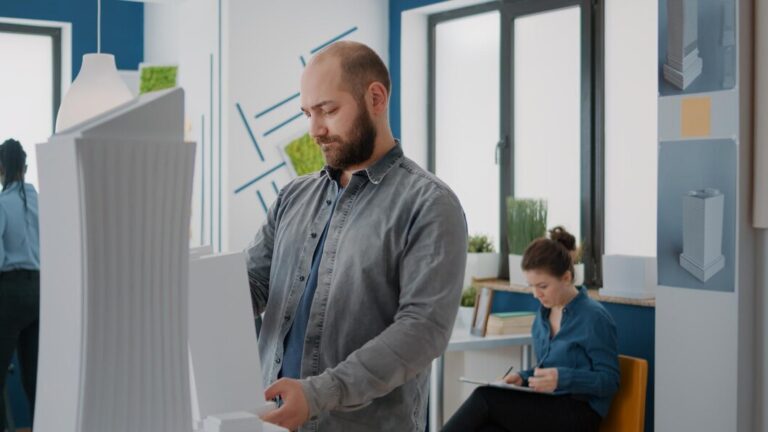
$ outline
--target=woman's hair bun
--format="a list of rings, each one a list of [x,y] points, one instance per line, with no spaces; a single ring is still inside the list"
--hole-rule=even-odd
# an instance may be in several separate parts
[[[569,252],[576,250],[576,241],[574,236],[561,226],[553,227],[549,232],[550,239],[560,244],[566,248]]]

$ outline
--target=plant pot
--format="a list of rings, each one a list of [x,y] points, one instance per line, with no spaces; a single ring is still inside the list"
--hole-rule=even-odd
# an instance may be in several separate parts
[[[509,279],[510,283],[514,285],[527,286],[528,284],[527,280],[521,268],[522,259],[522,255],[508,254],[509,272]]]
[[[584,276],[585,272],[584,265],[583,263],[579,263],[574,265],[574,283],[577,287],[584,284]]]
[[[468,253],[465,272],[463,287],[466,287],[470,285],[473,278],[479,279],[494,278],[498,277],[499,261],[499,254],[491,252],[489,253]]]
[[[461,328],[471,328],[472,320],[474,312],[474,307],[466,307],[460,306],[458,310],[457,318],[456,319],[455,326]]]

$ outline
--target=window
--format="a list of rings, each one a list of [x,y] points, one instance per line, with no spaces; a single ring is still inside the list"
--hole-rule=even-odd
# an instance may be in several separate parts
[[[495,151],[498,141],[500,88],[499,83],[500,11],[490,11],[440,23],[435,28],[435,136],[436,148],[432,170],[453,189],[460,199],[466,215],[469,233],[474,234],[484,234],[492,236],[498,252],[500,246],[498,230],[501,218],[499,200],[488,200],[488,196],[498,197],[500,184]]]
[[[12,137],[21,142],[27,154],[28,171],[25,179],[37,187],[37,169],[35,145],[46,141],[53,132],[57,109],[60,101],[61,73],[61,29],[57,28],[0,23],[0,62],[3,66],[0,70],[0,119],[0,142]]]
[[[630,0],[606,2],[605,9],[605,223],[605,254],[655,256],[657,235],[657,151],[658,111],[657,106],[658,84],[658,2],[641,2]]]
[[[548,228],[563,224],[586,247],[584,257],[587,284],[600,285],[599,265],[602,252],[602,213],[594,211],[602,208],[602,172],[595,167],[601,156],[600,103],[596,74],[600,70],[599,29],[594,26],[599,10],[590,0],[507,0],[435,14],[429,17],[429,148],[428,167],[454,189],[465,208],[470,234],[485,233],[494,236],[499,251],[505,256],[508,252],[506,237],[506,200],[508,196],[546,199],[548,203]],[[501,277],[508,276],[507,260],[502,258]]]

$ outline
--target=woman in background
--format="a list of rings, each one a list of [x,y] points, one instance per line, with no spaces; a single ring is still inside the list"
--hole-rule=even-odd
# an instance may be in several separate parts
[[[613,320],[601,304],[589,298],[586,288],[574,286],[573,252],[575,248],[575,238],[560,226],[550,231],[550,238],[541,238],[532,242],[523,254],[522,267],[534,296],[541,304],[532,327],[533,344],[537,360],[536,368],[507,375],[504,379],[507,383],[532,388],[533,393],[486,386],[477,388],[444,427],[443,432],[498,431],[570,431],[597,432],[602,418],[606,415],[619,384],[619,371],[616,328]]]
[[[9,138],[0,147],[0,180],[2,184],[0,195],[0,390],[4,389],[6,376],[14,351],[17,351],[22,381],[29,403],[30,411],[34,413],[38,351],[39,307],[39,250],[38,197],[34,186],[24,182],[26,170],[26,154],[18,141]],[[6,416],[4,404],[0,403],[0,424],[4,423]]]

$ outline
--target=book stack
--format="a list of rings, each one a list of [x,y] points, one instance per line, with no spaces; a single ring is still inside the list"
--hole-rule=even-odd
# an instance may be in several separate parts
[[[525,334],[530,333],[533,322],[535,316],[535,312],[505,312],[503,313],[492,313],[488,319],[486,335],[497,335],[520,334]]]

